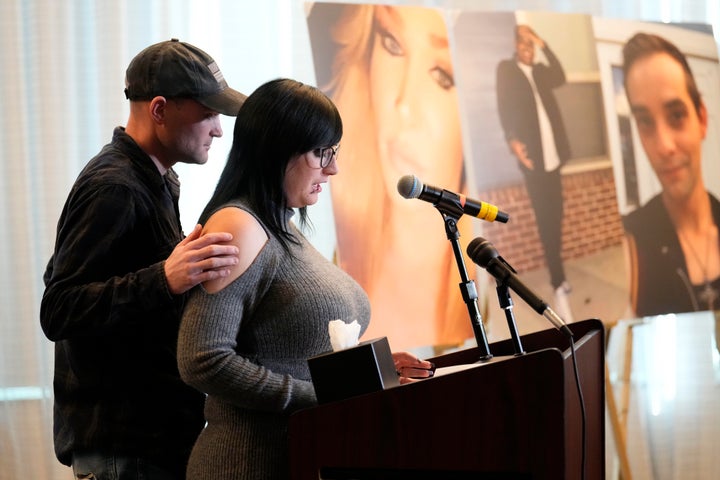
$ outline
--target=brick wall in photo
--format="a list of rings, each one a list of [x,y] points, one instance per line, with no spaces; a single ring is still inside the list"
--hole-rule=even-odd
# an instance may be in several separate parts
[[[565,211],[563,226],[563,258],[566,260],[583,257],[622,243],[623,230],[617,206],[614,178],[612,172],[612,167],[605,168],[563,174],[562,180]],[[507,224],[493,223],[482,223],[482,236],[491,241],[502,255],[518,272],[531,271],[546,265],[535,222],[535,217],[523,182],[500,189],[481,193],[478,198],[498,206],[502,210],[510,214],[510,220]]]

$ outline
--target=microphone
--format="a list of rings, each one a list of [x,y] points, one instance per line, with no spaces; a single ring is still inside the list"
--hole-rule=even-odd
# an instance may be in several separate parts
[[[488,203],[467,198],[465,195],[455,193],[442,189],[424,184],[415,175],[405,175],[398,181],[397,188],[400,195],[407,199],[416,198],[429,202],[436,206],[440,203],[449,201],[461,209],[462,213],[488,221],[495,221],[506,223],[509,219],[509,215],[499,210],[497,206]]]
[[[481,237],[477,237],[470,242],[466,250],[473,262],[485,269],[499,282],[505,284],[514,291],[535,311],[546,318],[559,330],[570,338],[574,335],[560,316],[556,313],[541,299],[535,294],[517,277],[516,272],[499,254],[491,242]]]

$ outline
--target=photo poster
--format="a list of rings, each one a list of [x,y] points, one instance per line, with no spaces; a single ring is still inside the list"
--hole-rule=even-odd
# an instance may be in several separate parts
[[[412,6],[308,2],[306,12],[317,85],[334,100],[343,118],[344,132],[339,155],[339,174],[329,180],[336,237],[334,260],[360,283],[370,298],[374,318],[363,339],[387,336],[393,350],[432,347],[434,353],[474,343],[471,316],[459,285],[462,279],[444,218],[431,203],[401,197],[396,188],[400,178],[413,174],[423,183],[497,205],[511,216],[506,224],[462,216],[457,226],[464,266],[478,293],[477,303],[490,342],[510,336],[494,279],[466,255],[467,244],[478,236],[488,239],[528,286],[558,312],[570,308],[565,321],[599,318],[609,325],[631,314],[622,217],[660,189],[647,163],[631,118],[624,121],[618,86],[619,53],[625,40],[637,31],[659,31],[682,44],[697,61],[702,93],[710,110],[708,135],[702,149],[707,189],[716,191],[718,175],[718,72],[717,51],[713,36],[706,30],[644,22],[604,20],[586,15],[532,11],[491,12]],[[552,89],[567,140],[561,164],[561,261],[570,287],[562,305],[556,305],[555,290],[538,226],[536,211],[545,216],[546,196],[529,199],[527,178],[510,149],[499,111],[497,76],[500,63],[512,61],[516,53],[516,26],[527,25],[546,46],[564,70],[564,83]],[[514,313],[521,334],[552,327],[514,294]],[[535,47],[536,63],[549,64],[545,49]],[[633,154],[622,153],[622,144]]]
[[[617,189],[618,206],[628,238],[631,277],[630,296],[635,316],[649,316],[673,312],[716,310],[720,307],[720,264],[717,254],[717,227],[720,223],[720,205],[718,191],[720,187],[720,94],[720,70],[717,47],[711,28],[707,25],[646,23],[593,18],[593,24],[601,73],[604,103],[609,135],[609,145]],[[707,120],[705,127],[692,103],[689,88],[681,89],[689,83],[677,62],[666,62],[674,67],[678,80],[672,84],[669,69],[656,62],[651,73],[664,72],[666,98],[671,99],[669,92],[681,91],[675,98],[686,97],[687,113],[669,100],[663,103],[668,122],[650,128],[642,138],[637,119],[633,120],[622,73],[621,49],[626,39],[638,33],[656,35],[672,43],[686,60],[697,88]],[[691,165],[697,165],[696,182],[708,193],[699,195],[709,210],[704,218],[695,213],[703,210],[703,204],[695,198],[691,204],[680,203],[689,190]],[[658,91],[657,81],[636,76],[636,91],[644,91],[640,103],[652,105],[650,94]],[[682,206],[678,220],[671,220],[666,207],[668,203]],[[683,229],[679,222],[692,227]]]

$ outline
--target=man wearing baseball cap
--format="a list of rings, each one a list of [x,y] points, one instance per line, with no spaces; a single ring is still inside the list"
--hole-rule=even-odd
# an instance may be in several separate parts
[[[179,180],[172,166],[179,162],[205,164],[213,139],[223,134],[218,114],[235,116],[246,96],[230,88],[212,57],[197,47],[174,39],[147,47],[133,59],[127,69],[125,95],[130,101],[130,114],[126,127],[116,127],[112,139],[82,170],[70,192],[59,219],[55,247],[44,276],[45,288],[39,317],[46,336],[55,343],[54,414],[54,447],[59,461],[73,467],[75,478],[172,480],[185,478],[185,466],[192,446],[204,424],[203,409],[204,395],[182,383],[177,369],[176,346],[179,323],[186,292],[200,283],[227,275],[229,267],[237,262],[237,249],[227,244],[232,235],[223,233],[202,236],[199,224],[185,237],[178,212]]]

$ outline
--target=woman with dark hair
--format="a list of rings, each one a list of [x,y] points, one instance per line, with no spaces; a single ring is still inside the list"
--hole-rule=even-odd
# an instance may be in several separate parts
[[[232,149],[215,191],[201,217],[205,232],[229,231],[240,252],[239,262],[227,277],[200,285],[191,293],[182,321],[178,343],[179,368],[184,381],[208,394],[205,409],[207,424],[193,450],[188,467],[188,479],[288,479],[287,425],[290,413],[317,403],[306,359],[332,350],[327,327],[331,320],[357,321],[364,332],[370,320],[370,305],[364,290],[348,275],[320,254],[290,220],[298,208],[301,228],[306,222],[306,207],[315,203],[329,177],[339,172],[336,163],[343,125],[335,105],[320,90],[293,80],[279,79],[260,86],[246,101],[237,115]],[[396,366],[404,377],[429,375],[430,363],[408,354],[395,354]]]

